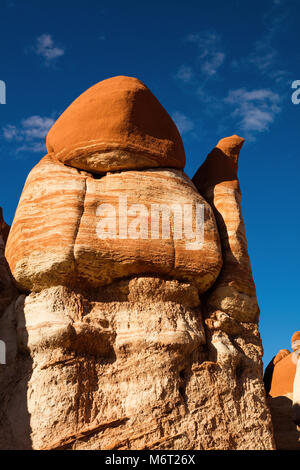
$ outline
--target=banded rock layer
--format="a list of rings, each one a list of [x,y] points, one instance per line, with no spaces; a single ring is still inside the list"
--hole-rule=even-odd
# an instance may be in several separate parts
[[[212,209],[196,190],[190,180],[181,172],[170,169],[135,171],[108,174],[99,179],[95,179],[89,173],[82,174],[75,169],[67,167],[58,161],[54,155],[48,155],[33,169],[28,178],[18,206],[6,249],[6,256],[15,279],[22,290],[39,290],[56,285],[78,285],[87,284],[95,287],[111,283],[114,280],[138,274],[157,273],[179,279],[192,281],[203,293],[213,284],[221,269],[222,259],[218,231]],[[170,211],[169,233],[164,239],[162,222],[157,225],[157,239],[152,238],[151,228],[154,218],[150,216],[153,204],[164,205],[168,208],[175,204],[181,209],[184,217],[184,204],[192,207],[192,232],[196,229],[196,205],[203,207],[204,219],[204,241],[197,247],[192,246],[193,238],[189,239],[183,230],[180,238],[176,239],[176,220],[176,212]],[[111,224],[103,229],[105,235],[111,226],[115,228],[115,232],[102,239],[97,228],[103,217],[97,216],[100,207],[105,209],[103,216],[111,217]],[[126,197],[127,209],[119,209],[120,199]],[[135,227],[136,213],[140,216],[141,226]],[[122,240],[121,225],[126,226]],[[111,204],[110,211],[103,204]],[[183,229],[183,221],[179,218],[180,225]],[[141,208],[133,204],[144,204]]]

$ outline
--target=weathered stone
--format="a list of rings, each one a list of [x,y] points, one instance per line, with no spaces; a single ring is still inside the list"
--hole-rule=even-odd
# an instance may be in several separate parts
[[[171,118],[151,92],[140,80],[130,77],[119,76],[102,81],[87,90],[68,107],[53,126],[47,137],[47,148],[49,153],[55,152],[59,160],[68,165],[96,173],[101,173],[123,169],[136,169],[161,167],[184,168],[185,162],[185,156],[183,144],[179,133]]]
[[[46,156],[36,165],[27,178],[16,212],[8,240],[5,254],[14,277],[21,289],[26,290],[36,290],[54,285],[72,283],[74,279],[75,268],[74,251],[74,245],[83,208],[85,193],[85,180],[76,169],[69,168],[59,162],[52,156]]]

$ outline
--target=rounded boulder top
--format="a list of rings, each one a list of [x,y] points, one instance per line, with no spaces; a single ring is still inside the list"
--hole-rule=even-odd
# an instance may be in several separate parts
[[[138,78],[118,76],[100,82],[88,89],[73,102],[58,119],[49,131],[47,138],[47,148],[49,153],[55,153],[58,159],[65,164],[80,169],[100,174],[110,171],[164,167],[183,169],[185,165],[185,153],[181,137],[175,124],[167,112],[148,88]]]

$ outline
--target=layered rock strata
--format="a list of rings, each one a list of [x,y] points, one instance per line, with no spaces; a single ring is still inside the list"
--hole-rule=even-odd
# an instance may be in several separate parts
[[[70,449],[274,449],[271,421],[265,398],[262,379],[262,347],[257,325],[258,311],[240,208],[240,195],[236,172],[238,152],[242,141],[239,137],[225,139],[199,171],[193,183],[183,172],[185,157],[181,139],[174,123],[145,85],[133,78],[115,77],[91,88],[69,107],[49,132],[47,143],[49,153],[31,172],[26,182],[7,243],[6,254],[12,273],[22,293],[6,310],[4,328],[10,332],[12,346],[6,370],[13,371],[4,388],[1,410],[0,448]],[[159,219],[150,211],[158,206],[163,209]]]
[[[10,273],[9,267],[6,260],[4,252],[5,252],[5,247],[9,232],[10,228],[5,222],[3,218],[3,212],[1,207],[0,209],[0,316],[4,311],[11,301],[16,293],[16,289],[13,283],[13,280]]]

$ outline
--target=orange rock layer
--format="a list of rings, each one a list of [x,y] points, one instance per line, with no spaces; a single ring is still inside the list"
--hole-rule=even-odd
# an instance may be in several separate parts
[[[185,162],[185,156],[183,144],[179,133],[174,123],[168,114],[151,92],[140,80],[131,77],[119,76],[102,81],[90,88],[75,100],[59,118],[50,131],[47,137],[47,148],[49,153],[55,152],[59,160],[68,165],[97,173],[103,173],[123,169],[153,168],[157,167],[184,168]]]

